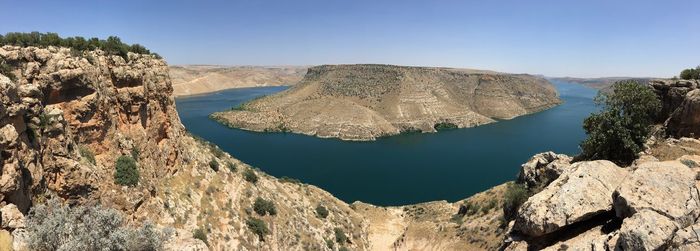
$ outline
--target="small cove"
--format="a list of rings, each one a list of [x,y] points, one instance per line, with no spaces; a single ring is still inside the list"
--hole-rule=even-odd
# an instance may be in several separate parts
[[[188,131],[218,145],[233,156],[276,177],[288,176],[325,189],[346,202],[361,201],[379,205],[400,205],[439,200],[455,201],[515,178],[521,164],[535,153],[551,150],[560,153],[573,155],[579,152],[578,144],[585,136],[581,126],[583,119],[595,110],[593,100],[596,90],[572,83],[553,81],[564,103],[549,110],[473,128],[448,130],[427,134],[416,133],[384,138],[371,142],[350,142],[333,139],[324,139],[289,133],[260,133],[228,128],[208,118],[210,113],[228,109],[253,98],[282,91],[288,87],[270,87],[234,89],[204,95],[176,98],[178,114]]]

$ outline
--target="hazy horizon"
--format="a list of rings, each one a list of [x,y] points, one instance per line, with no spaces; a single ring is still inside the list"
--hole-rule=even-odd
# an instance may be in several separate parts
[[[539,74],[551,77],[673,77],[683,69],[700,65],[700,35],[698,31],[700,2],[687,0],[661,2],[653,1],[588,1],[584,2],[518,1],[493,1],[486,3],[479,1],[400,1],[392,2],[350,1],[240,1],[232,2],[212,1],[200,2],[178,1],[159,3],[148,1],[75,1],[71,3],[48,1],[15,2],[3,1],[5,20],[0,32],[56,32],[63,36],[106,37],[110,35],[120,36],[125,43],[139,43],[158,53],[173,65],[283,66],[365,63],[466,68],[515,73]],[[33,13],[33,18],[26,18],[26,13]]]

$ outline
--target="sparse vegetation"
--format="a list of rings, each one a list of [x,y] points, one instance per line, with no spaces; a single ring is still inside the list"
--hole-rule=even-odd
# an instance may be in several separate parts
[[[463,205],[466,210],[464,213],[464,215],[469,216],[474,215],[480,211],[481,207],[478,203],[474,203],[470,201],[466,201]]]
[[[123,155],[117,159],[115,166],[115,173],[114,175],[115,183],[120,185],[133,186],[137,184],[139,180],[139,171],[137,167],[136,162],[131,156]]]
[[[128,52],[140,54],[149,54],[153,55],[157,58],[161,58],[158,54],[152,53],[142,45],[136,44],[130,45],[123,43],[119,37],[113,36],[109,36],[106,40],[102,40],[95,37],[88,39],[79,36],[62,38],[56,33],[48,33],[32,32],[28,33],[14,32],[8,32],[4,36],[0,35],[0,46],[6,45],[43,47],[54,46],[67,47],[77,52],[89,51],[99,49],[111,55],[118,55],[126,59]]]
[[[338,244],[341,245],[342,245],[348,241],[347,237],[344,232],[343,229],[337,227],[335,228],[334,229],[335,239]]]
[[[84,146],[79,146],[78,149],[81,156],[83,158],[90,163],[94,165],[96,164],[95,154],[88,148]]]
[[[699,165],[695,162],[691,160],[687,159],[683,159],[679,161],[681,162],[681,163],[689,167],[690,168],[694,168],[698,166]]]
[[[229,170],[233,173],[235,173],[237,171],[237,167],[235,163],[229,162],[227,162],[227,166]]]
[[[140,149],[138,147],[134,146],[131,150],[131,152],[130,152],[133,159],[138,160],[140,156]]]
[[[12,71],[14,67],[6,62],[4,59],[0,59],[0,74],[1,74],[9,78],[11,81],[16,82],[17,80],[17,78],[13,72],[12,74]]]
[[[504,198],[503,207],[504,217],[508,220],[513,219],[519,207],[529,198],[530,194],[525,184],[517,183],[508,183],[505,193]]]
[[[216,159],[212,159],[209,163],[209,167],[215,172],[218,172],[219,170],[219,163]]]
[[[269,234],[269,230],[266,224],[263,220],[255,218],[250,218],[246,220],[246,224],[250,230],[258,236],[261,241],[264,241],[264,236],[268,234]]]
[[[458,126],[452,123],[446,122],[442,122],[435,124],[434,127],[435,130],[439,130],[454,129],[458,128]]]
[[[209,245],[208,242],[207,234],[205,230],[201,228],[198,228],[193,231],[193,237],[202,241],[207,245]]]
[[[319,204],[316,208],[315,210],[318,217],[321,218],[325,218],[329,215],[329,211],[323,205]]]
[[[258,177],[252,169],[249,168],[244,171],[243,176],[245,180],[252,183],[256,183],[258,181]]]
[[[342,246],[337,250],[340,251],[350,251],[350,249],[344,246]]]
[[[259,197],[257,197],[255,201],[253,206],[253,210],[259,215],[261,216],[265,216],[267,214],[273,216],[277,214],[276,208],[273,202],[268,200],[263,199]]]
[[[287,176],[283,176],[278,180],[281,182],[287,183],[300,184],[301,182],[300,180],[293,178],[291,178]]]
[[[159,230],[152,224],[147,222],[138,228],[127,225],[120,212],[114,209],[97,206],[91,207],[80,206],[72,207],[62,205],[57,200],[53,199],[44,204],[34,205],[27,218],[27,242],[29,250],[94,250],[95,246],[105,250],[161,250],[163,244],[171,235],[172,229]]]
[[[628,166],[643,149],[643,145],[649,137],[655,117],[661,108],[661,103],[651,88],[633,81],[621,81],[613,84],[611,93],[600,92],[595,100],[596,104],[603,106],[603,110],[593,114],[584,120],[583,128],[588,136],[581,144],[582,152],[576,159],[581,160],[596,160],[603,159],[612,161],[619,165]]]

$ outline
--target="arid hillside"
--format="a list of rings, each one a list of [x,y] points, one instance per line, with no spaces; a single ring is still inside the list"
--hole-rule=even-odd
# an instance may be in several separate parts
[[[543,110],[553,107],[561,102],[555,88],[546,80],[533,76],[460,69],[416,67],[385,65],[325,65],[310,68],[302,81],[291,89],[278,94],[255,100],[227,111],[213,114],[213,118],[229,126],[256,131],[288,131],[321,137],[332,137],[347,140],[373,140],[379,137],[393,135],[408,131],[433,132],[442,128],[462,128],[476,126]]]
[[[293,85],[300,81],[305,73],[307,68],[302,66],[282,66],[276,67],[272,66],[268,67],[256,66],[238,66],[234,67],[201,65],[188,65],[186,66],[169,66],[170,76],[173,82],[174,96],[182,96],[199,94],[213,92],[226,89],[252,87]]]

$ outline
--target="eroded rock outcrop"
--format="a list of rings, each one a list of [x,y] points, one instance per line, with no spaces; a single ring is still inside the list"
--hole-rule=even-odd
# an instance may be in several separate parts
[[[608,161],[591,161],[577,163],[573,165],[543,190],[529,198],[520,208],[516,217],[514,229],[528,236],[535,237],[554,232],[566,226],[587,220],[599,214],[612,210],[612,195],[617,185],[627,176],[627,171]]]
[[[685,137],[696,137],[700,136],[700,110],[700,92],[696,90],[700,87],[700,83],[696,80],[654,80],[649,83],[662,101],[662,109],[659,115],[659,122],[663,122],[666,127],[666,133],[671,136],[676,138]]]
[[[531,76],[459,69],[393,66],[389,65],[325,65],[310,68],[302,81],[287,91],[247,103],[236,109],[212,114],[213,118],[229,126],[254,131],[288,131],[321,137],[330,137],[348,140],[373,140],[378,137],[398,134],[407,131],[433,132],[441,128],[460,128],[476,126],[547,109],[560,103],[557,92],[547,80]]]
[[[148,220],[163,228],[175,228],[177,233],[165,248],[177,250],[188,248],[192,250],[298,250],[305,249],[328,250],[325,240],[333,238],[334,229],[343,229],[348,241],[337,245],[359,250],[368,250],[367,222],[347,204],[320,189],[309,185],[279,181],[233,158],[214,145],[194,138],[186,133],[176,113],[166,62],[149,55],[129,54],[124,58],[99,51],[76,52],[66,48],[50,47],[46,48],[3,46],[0,50],[0,60],[9,64],[16,81],[0,75],[0,203],[2,217],[0,238],[12,238],[1,245],[13,245],[15,249],[26,248],[28,236],[23,219],[32,206],[49,198],[59,198],[66,203],[84,205],[100,205],[120,210],[131,224],[138,225]],[[115,162],[121,156],[129,156],[135,160],[141,177],[134,186],[122,186],[115,183]],[[277,215],[258,215],[253,212],[252,206],[257,197],[272,201],[276,208]],[[254,218],[260,219],[268,230],[260,237],[248,227],[247,221]],[[325,219],[317,217],[314,208],[323,204],[330,213]],[[194,229],[204,231],[208,244],[193,238]],[[243,171],[257,175],[256,182],[246,181]],[[221,168],[211,167],[215,161]]]

